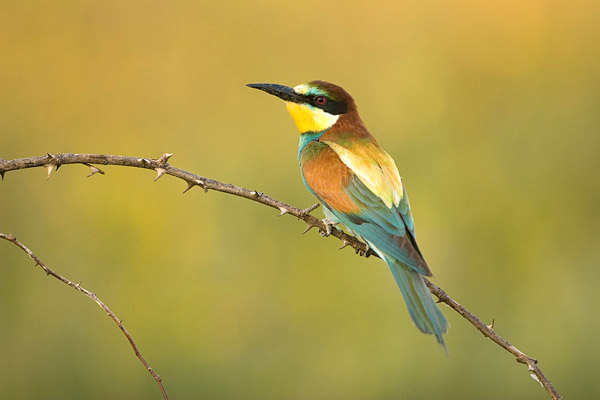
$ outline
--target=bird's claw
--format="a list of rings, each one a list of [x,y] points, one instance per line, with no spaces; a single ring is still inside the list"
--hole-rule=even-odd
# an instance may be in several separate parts
[[[369,258],[371,255],[376,254],[372,248],[367,244],[365,244],[366,246],[366,250],[364,249],[355,249],[355,253],[366,258]]]
[[[328,217],[322,220],[321,220],[325,226],[325,230],[320,229],[320,232],[321,236],[326,237],[330,236],[332,232],[333,227],[338,224],[334,221],[334,220]]]

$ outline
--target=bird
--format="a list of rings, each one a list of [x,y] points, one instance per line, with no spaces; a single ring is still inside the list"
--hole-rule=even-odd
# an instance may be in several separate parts
[[[323,205],[328,234],[333,225],[341,223],[353,234],[364,240],[373,251],[388,265],[405,301],[410,317],[419,330],[427,334],[433,334],[441,346],[445,349],[443,334],[447,332],[449,324],[428,290],[424,280],[424,276],[433,276],[416,241],[414,222],[408,197],[394,160],[378,143],[361,120],[355,101],[346,90],[335,84],[318,80],[294,86],[262,83],[247,84],[248,87],[258,89],[282,99],[300,134],[298,157],[302,179],[306,187]]]

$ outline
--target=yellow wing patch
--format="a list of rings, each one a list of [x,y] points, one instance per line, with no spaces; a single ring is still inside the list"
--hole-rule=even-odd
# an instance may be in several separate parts
[[[403,188],[401,179],[396,166],[392,158],[384,151],[372,145],[362,146],[358,149],[350,149],[330,141],[322,141],[326,144],[335,152],[346,166],[356,175],[366,187],[381,199],[388,208],[398,205],[403,196]]]

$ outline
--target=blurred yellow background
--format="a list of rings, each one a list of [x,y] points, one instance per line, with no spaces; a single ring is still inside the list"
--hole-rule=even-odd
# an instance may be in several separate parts
[[[175,153],[170,164],[198,174],[258,190],[302,208],[315,203],[301,182],[297,164],[297,131],[281,101],[243,86],[253,81],[293,85],[318,78],[342,85],[355,97],[366,125],[397,163],[410,194],[419,242],[435,275],[434,282],[489,324],[494,318],[496,332],[539,361],[543,370],[566,398],[600,398],[598,367],[600,223],[600,1],[513,1],[492,2],[210,1],[4,1],[0,3],[0,158],[10,159],[66,152],[112,154],[156,158],[165,152]],[[227,195],[195,189],[181,196],[186,184],[168,176],[155,183],[152,171],[106,166],[106,175],[87,178],[87,166],[64,166],[47,181],[42,168],[7,173],[0,185],[0,232],[13,233],[53,269],[99,295],[123,321],[152,367],[161,375],[171,399],[545,399],[548,395],[520,364],[447,307],[442,307],[452,326],[446,337],[449,355],[412,325],[392,276],[380,260],[359,258],[334,239],[323,239],[314,231],[301,236],[305,224],[261,205]],[[160,392],[112,321],[90,300],[43,274],[24,253],[8,242],[0,242],[0,399],[160,399]]]

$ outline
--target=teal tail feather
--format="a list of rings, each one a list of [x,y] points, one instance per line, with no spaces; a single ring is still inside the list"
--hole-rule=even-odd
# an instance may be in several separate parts
[[[422,332],[435,335],[438,342],[446,349],[442,335],[447,331],[449,325],[445,317],[433,299],[431,294],[426,286],[422,275],[407,267],[399,261],[386,257],[387,262],[406,302],[410,316],[416,325]]]

